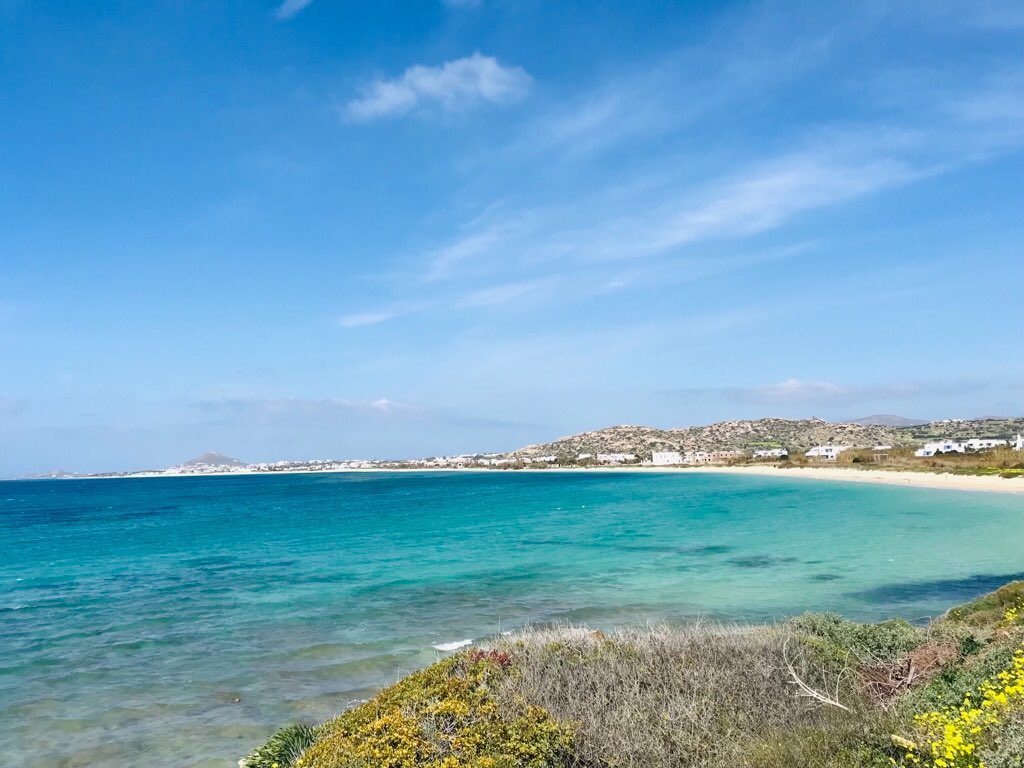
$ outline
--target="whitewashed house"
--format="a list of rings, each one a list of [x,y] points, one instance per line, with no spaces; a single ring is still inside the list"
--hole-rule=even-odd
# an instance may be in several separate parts
[[[756,459],[774,459],[788,457],[788,450],[784,448],[773,448],[771,449],[758,449],[753,452],[753,457]]]
[[[1011,444],[1011,449],[1018,451],[1024,451],[1024,436],[1018,433],[1015,439]]]
[[[805,453],[805,456],[810,459],[829,461],[835,461],[842,452],[850,449],[850,446],[838,445],[821,445],[813,447]]]
[[[1001,439],[984,438],[980,439],[970,439],[964,442],[967,451],[971,451],[990,450],[1002,446],[1006,446],[1008,441]]]
[[[482,458],[477,461],[478,463],[484,466],[504,466],[513,463],[513,459],[507,458]]]
[[[682,455],[677,451],[656,451],[652,453],[652,459],[651,463],[656,466],[669,466],[682,464]]]
[[[964,443],[948,439],[935,442],[927,442],[920,448],[915,451],[915,456],[922,457],[931,457],[943,453],[965,453],[967,449]]]
[[[636,461],[637,456],[632,453],[598,453],[596,457],[598,461],[603,464],[619,464]]]

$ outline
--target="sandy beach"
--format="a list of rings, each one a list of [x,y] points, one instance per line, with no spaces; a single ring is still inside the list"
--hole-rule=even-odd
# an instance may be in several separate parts
[[[785,468],[770,466],[741,466],[719,467],[710,466],[679,471],[703,472],[708,473],[756,475],[802,479],[882,484],[941,489],[1006,493],[1024,495],[1024,478],[1004,478],[997,476],[958,475],[942,473],[843,468],[837,467],[797,467]]]
[[[674,473],[704,473],[754,475],[785,478],[880,484],[940,489],[1024,495],[1024,478],[1004,478],[997,476],[981,476],[896,470],[864,469],[825,466],[781,467],[770,465],[717,466],[712,465],[667,467],[637,466],[562,467],[533,470],[516,470],[475,467],[343,468],[323,470],[296,469],[271,472],[237,471],[198,473],[164,472],[142,472],[125,475],[82,476],[74,479],[98,479],[176,477],[198,477],[348,473],[470,473],[515,472],[572,473],[585,472]]]

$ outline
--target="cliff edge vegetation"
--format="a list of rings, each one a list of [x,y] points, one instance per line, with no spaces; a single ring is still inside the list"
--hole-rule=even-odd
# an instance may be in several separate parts
[[[1024,762],[1024,582],[1013,582],[920,628],[900,620],[863,625],[832,614],[806,614],[779,625],[729,626],[709,624],[622,630],[608,634],[583,628],[532,630],[451,656],[388,687],[376,697],[320,725],[286,727],[240,762],[242,768],[731,768],[847,768],[1019,768]]]

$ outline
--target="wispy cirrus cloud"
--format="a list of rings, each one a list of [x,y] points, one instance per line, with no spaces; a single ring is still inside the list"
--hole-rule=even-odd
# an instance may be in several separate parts
[[[467,291],[446,293],[429,300],[410,302],[401,302],[372,311],[346,314],[338,318],[338,324],[344,328],[356,328],[375,325],[399,318],[426,312],[438,312],[477,308],[494,307],[525,299],[531,295],[536,295],[553,286],[556,281],[551,278],[546,277],[534,280],[527,280],[490,284]]]
[[[426,277],[428,281],[440,280],[449,277],[467,262],[476,259],[485,259],[505,240],[523,229],[519,222],[506,220],[493,225],[486,225],[481,228],[470,230],[467,234],[439,247],[431,254]]]
[[[788,126],[773,140],[759,138],[744,152],[719,153],[717,142],[692,148],[692,141],[707,142],[706,123],[732,125],[737,108],[754,113],[760,100],[774,101],[776,90],[793,87],[807,73],[836,62],[864,30],[850,32],[845,25],[829,26],[831,17],[781,47],[776,36],[760,34],[763,20],[757,15],[744,23],[757,26],[734,47],[709,46],[673,53],[630,73],[620,72],[565,101],[552,102],[515,128],[511,141],[473,164],[470,188],[478,196],[477,181],[510,165],[531,178],[542,193],[534,203],[516,206],[507,186],[498,187],[479,215],[453,227],[455,234],[402,263],[404,274],[362,312],[342,317],[341,325],[353,328],[437,309],[470,311],[550,297],[552,308],[617,291],[660,291],[665,287],[756,266],[767,235],[800,226],[801,220],[955,171],[1024,145],[1019,119],[1021,84],[1019,77],[981,73],[934,88],[922,87],[923,74],[910,83],[892,77],[898,68],[878,67],[879,87],[890,79],[893,91],[874,87],[863,98],[870,104],[870,118],[843,120],[829,113]],[[584,172],[595,180],[582,188],[575,181],[582,160],[600,163]],[[715,72],[710,82],[693,76],[694,70]]]
[[[284,0],[277,8],[274,15],[280,20],[286,20],[291,18],[312,4],[313,0]]]
[[[406,114],[420,108],[434,107],[450,111],[482,102],[494,104],[507,104],[524,98],[533,80],[520,66],[503,66],[495,58],[476,52],[470,56],[450,61],[438,66],[417,65],[410,67],[401,75],[392,79],[377,79],[364,87],[360,96],[348,102],[344,110],[346,117],[353,121],[362,122]]]
[[[886,157],[883,150],[875,157],[869,151],[866,156],[845,158],[828,151],[811,150],[793,153],[765,163],[752,171],[711,185],[690,200],[683,200],[663,206],[661,212],[641,226],[652,234],[631,238],[638,246],[633,251],[658,253],[702,240],[719,237],[742,238],[777,228],[801,213],[834,206],[889,188],[905,184],[931,172],[929,168],[918,168],[898,158]],[[613,253],[623,254],[623,249],[616,248]]]

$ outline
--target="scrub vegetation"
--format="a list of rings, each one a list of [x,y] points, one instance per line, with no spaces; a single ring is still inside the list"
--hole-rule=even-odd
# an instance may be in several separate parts
[[[860,624],[832,614],[808,614],[771,626],[725,626],[699,623],[680,627],[661,626],[604,633],[577,627],[530,630],[495,642],[492,648],[463,651],[406,678],[378,696],[321,725],[287,727],[242,762],[245,768],[671,768],[830,768],[1019,768],[1024,762],[1024,582],[1013,582],[921,628],[896,619],[876,624]]]

